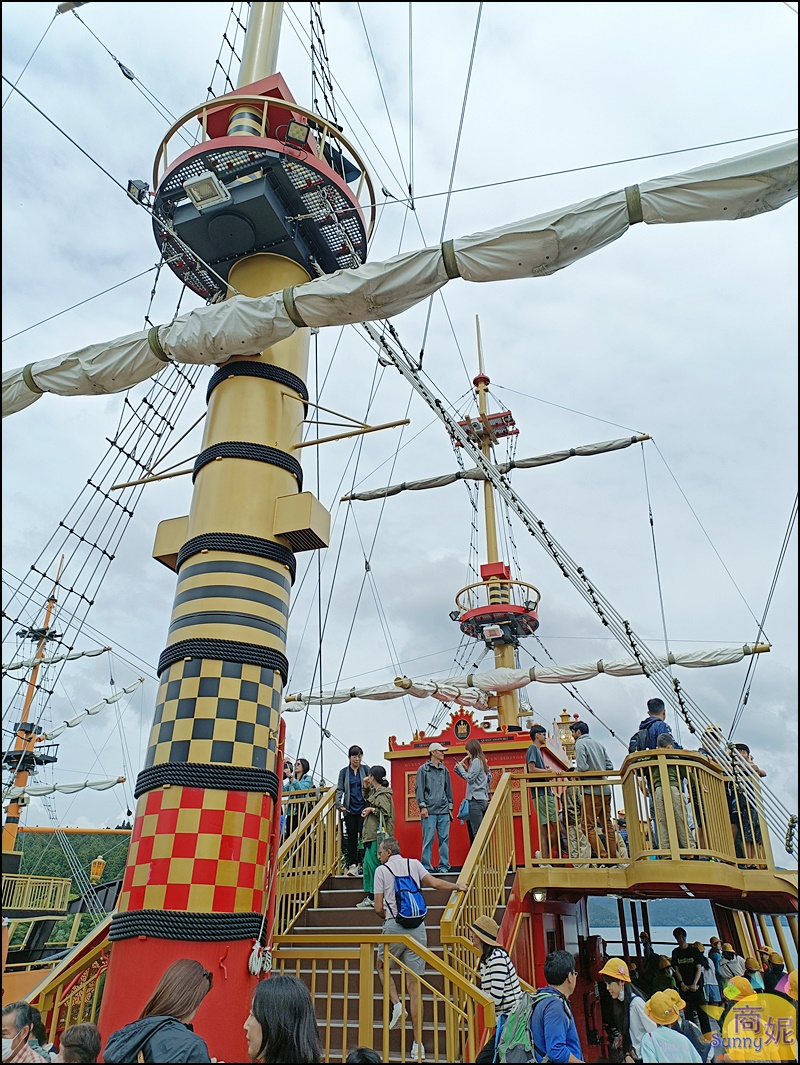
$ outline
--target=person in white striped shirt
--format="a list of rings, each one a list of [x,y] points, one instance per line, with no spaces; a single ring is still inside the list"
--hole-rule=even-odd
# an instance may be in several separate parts
[[[481,990],[494,1001],[497,1019],[497,1030],[492,1032],[484,1047],[474,1059],[479,1063],[485,1063],[494,1061],[496,1037],[506,1020],[507,1016],[517,1004],[522,994],[516,970],[507,952],[498,942],[499,926],[489,916],[479,916],[471,926],[471,937],[473,945],[481,954],[477,969]]]

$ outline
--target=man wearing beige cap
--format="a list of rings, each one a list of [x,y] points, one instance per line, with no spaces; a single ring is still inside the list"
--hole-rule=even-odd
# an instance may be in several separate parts
[[[422,831],[422,863],[428,871],[446,873],[450,871],[449,858],[449,836],[453,805],[452,785],[449,771],[444,764],[444,754],[448,748],[435,741],[429,747],[429,759],[417,770],[415,795],[420,812]],[[438,836],[439,866],[435,869],[432,864],[432,853],[434,838]]]

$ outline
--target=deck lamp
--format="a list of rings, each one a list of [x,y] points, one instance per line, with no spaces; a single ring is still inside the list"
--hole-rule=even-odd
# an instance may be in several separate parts
[[[149,204],[150,185],[145,181],[138,179],[132,179],[127,182],[127,195],[135,202],[142,204]]]
[[[534,901],[540,903],[546,901],[547,895],[547,890],[544,888],[540,888],[532,890],[532,896]]]
[[[292,118],[288,123],[285,136],[285,141],[297,147],[305,147],[310,131],[308,125]]]
[[[101,878],[106,865],[106,862],[102,854],[92,861],[90,868],[90,882],[94,884],[98,882]]]
[[[207,170],[202,170],[198,175],[188,178],[183,184],[184,190],[199,212],[232,199],[228,190],[214,172]]]

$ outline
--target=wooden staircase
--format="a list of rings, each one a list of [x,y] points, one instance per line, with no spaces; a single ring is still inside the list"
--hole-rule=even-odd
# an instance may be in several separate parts
[[[300,976],[310,988],[323,1038],[329,1028],[330,1061],[342,1061],[341,1048],[358,1046],[358,971],[346,961],[327,961],[323,975],[313,956],[313,946],[309,943],[309,958],[295,962],[283,970]],[[356,945],[365,936],[380,934],[382,924],[374,911],[355,907],[365,897],[361,879],[336,874],[328,878],[321,889],[316,907],[306,909],[292,929],[293,946],[302,947],[304,939],[310,936],[352,936]],[[423,888],[427,907],[426,925],[428,949],[443,958],[439,925],[449,897],[446,892]],[[410,1052],[413,1035],[410,1013],[406,1005],[405,1018],[399,1027],[390,1033],[390,1061],[403,1061]],[[383,992],[378,974],[374,971],[372,992],[374,1004],[373,1046],[380,1049],[383,1036]],[[433,1060],[433,993],[423,987],[423,1038],[429,1060]],[[439,991],[443,991],[442,976],[427,970],[424,979]],[[505,909],[503,905],[492,915],[499,925]],[[441,877],[455,883],[459,874],[451,873]],[[510,891],[514,877],[510,874],[506,883],[506,892]],[[440,1020],[438,1027],[443,1035],[444,1021]]]

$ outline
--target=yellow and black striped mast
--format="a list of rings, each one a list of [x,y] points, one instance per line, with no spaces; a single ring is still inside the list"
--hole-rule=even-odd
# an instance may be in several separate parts
[[[111,1031],[130,1020],[127,988],[181,957],[194,957],[225,984],[225,1001],[246,1007],[255,982],[246,965],[255,939],[262,935],[266,884],[277,853],[274,811],[279,795],[278,760],[282,694],[288,671],[286,648],[290,593],[295,574],[294,551],[327,546],[329,515],[302,486],[302,470],[295,456],[306,414],[309,329],[300,327],[294,335],[255,356],[229,359],[210,378],[204,439],[195,467],[190,515],[160,523],[153,555],[176,570],[178,578],[166,646],[159,661],[160,684],[144,769],[136,782],[137,808],[125,875],[111,934],[113,948],[103,1003],[102,1030]],[[222,143],[262,143],[270,132],[264,105],[253,99],[276,69],[282,3],[253,3],[250,14],[237,91],[252,98],[231,110]],[[259,252],[240,256],[226,275],[231,290],[254,298],[305,283],[312,276],[302,263],[279,253]],[[214,1043],[226,1061],[240,1053],[241,1009],[230,1012],[230,1025],[217,1013]],[[255,172],[238,182],[238,189],[262,176]]]

